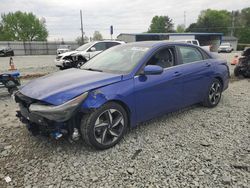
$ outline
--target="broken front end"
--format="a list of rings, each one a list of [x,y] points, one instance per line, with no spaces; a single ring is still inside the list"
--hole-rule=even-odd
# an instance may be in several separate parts
[[[246,77],[250,78],[250,48],[247,49],[246,49],[242,52],[242,56],[239,60],[239,62],[235,68],[234,71],[235,76],[242,76],[248,78]]]
[[[81,122],[79,113],[83,113],[79,109],[81,104],[86,98],[88,94],[87,92],[61,105],[56,106],[40,101],[30,98],[24,95],[20,92],[15,93],[15,101],[19,104],[19,108],[20,108],[17,112],[17,116],[22,123],[26,124],[27,128],[32,134],[36,135],[40,134],[41,135],[51,136],[56,139],[58,139],[64,136],[68,136],[72,140],[78,140],[80,136],[79,130],[80,120]]]

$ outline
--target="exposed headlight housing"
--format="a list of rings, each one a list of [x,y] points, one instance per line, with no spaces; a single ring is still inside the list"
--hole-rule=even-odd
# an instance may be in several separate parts
[[[85,92],[85,93],[65,103],[61,105],[56,106],[52,105],[48,105],[40,104],[35,103],[30,105],[29,110],[30,112],[41,116],[46,118],[47,119],[59,122],[63,122],[66,121],[71,118],[72,115],[75,111],[78,106],[87,98],[88,94],[88,92]]]

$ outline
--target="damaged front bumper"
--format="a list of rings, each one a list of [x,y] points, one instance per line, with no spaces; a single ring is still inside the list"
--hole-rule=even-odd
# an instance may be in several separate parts
[[[41,134],[44,135],[49,135],[57,139],[65,135],[71,136],[74,141],[80,137],[79,131],[79,127],[80,121],[78,113],[80,113],[78,109],[79,106],[87,96],[87,92],[61,105],[55,106],[46,104],[42,104],[35,100],[27,97],[18,92],[15,96],[16,103],[19,103],[20,110],[17,111],[17,116],[20,120],[22,122],[27,125],[28,130],[35,135]]]

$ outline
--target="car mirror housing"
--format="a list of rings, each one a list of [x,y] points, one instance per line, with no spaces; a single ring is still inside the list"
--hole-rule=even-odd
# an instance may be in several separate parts
[[[158,75],[162,73],[163,72],[163,68],[157,65],[148,65],[144,67],[144,74],[147,75]]]
[[[90,50],[91,52],[95,52],[96,50],[96,48],[95,47],[91,47]]]

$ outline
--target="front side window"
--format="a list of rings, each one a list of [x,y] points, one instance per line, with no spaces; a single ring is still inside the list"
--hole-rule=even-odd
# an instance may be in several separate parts
[[[101,43],[98,43],[93,46],[96,50],[97,51],[102,51],[106,50],[106,46],[104,42],[99,42]]]
[[[198,46],[198,42],[194,40],[193,43],[193,44]]]
[[[203,59],[203,57],[199,50],[193,47],[185,46],[179,46],[180,53],[182,60],[183,64],[190,63],[198,61],[202,61]]]
[[[146,65],[157,65],[162,67],[163,68],[167,68],[175,65],[175,61],[174,48],[172,48],[168,47],[168,48],[161,49],[154,54],[150,59]]]
[[[121,44],[120,43],[114,42],[113,42],[106,42],[107,49],[108,48]]]

